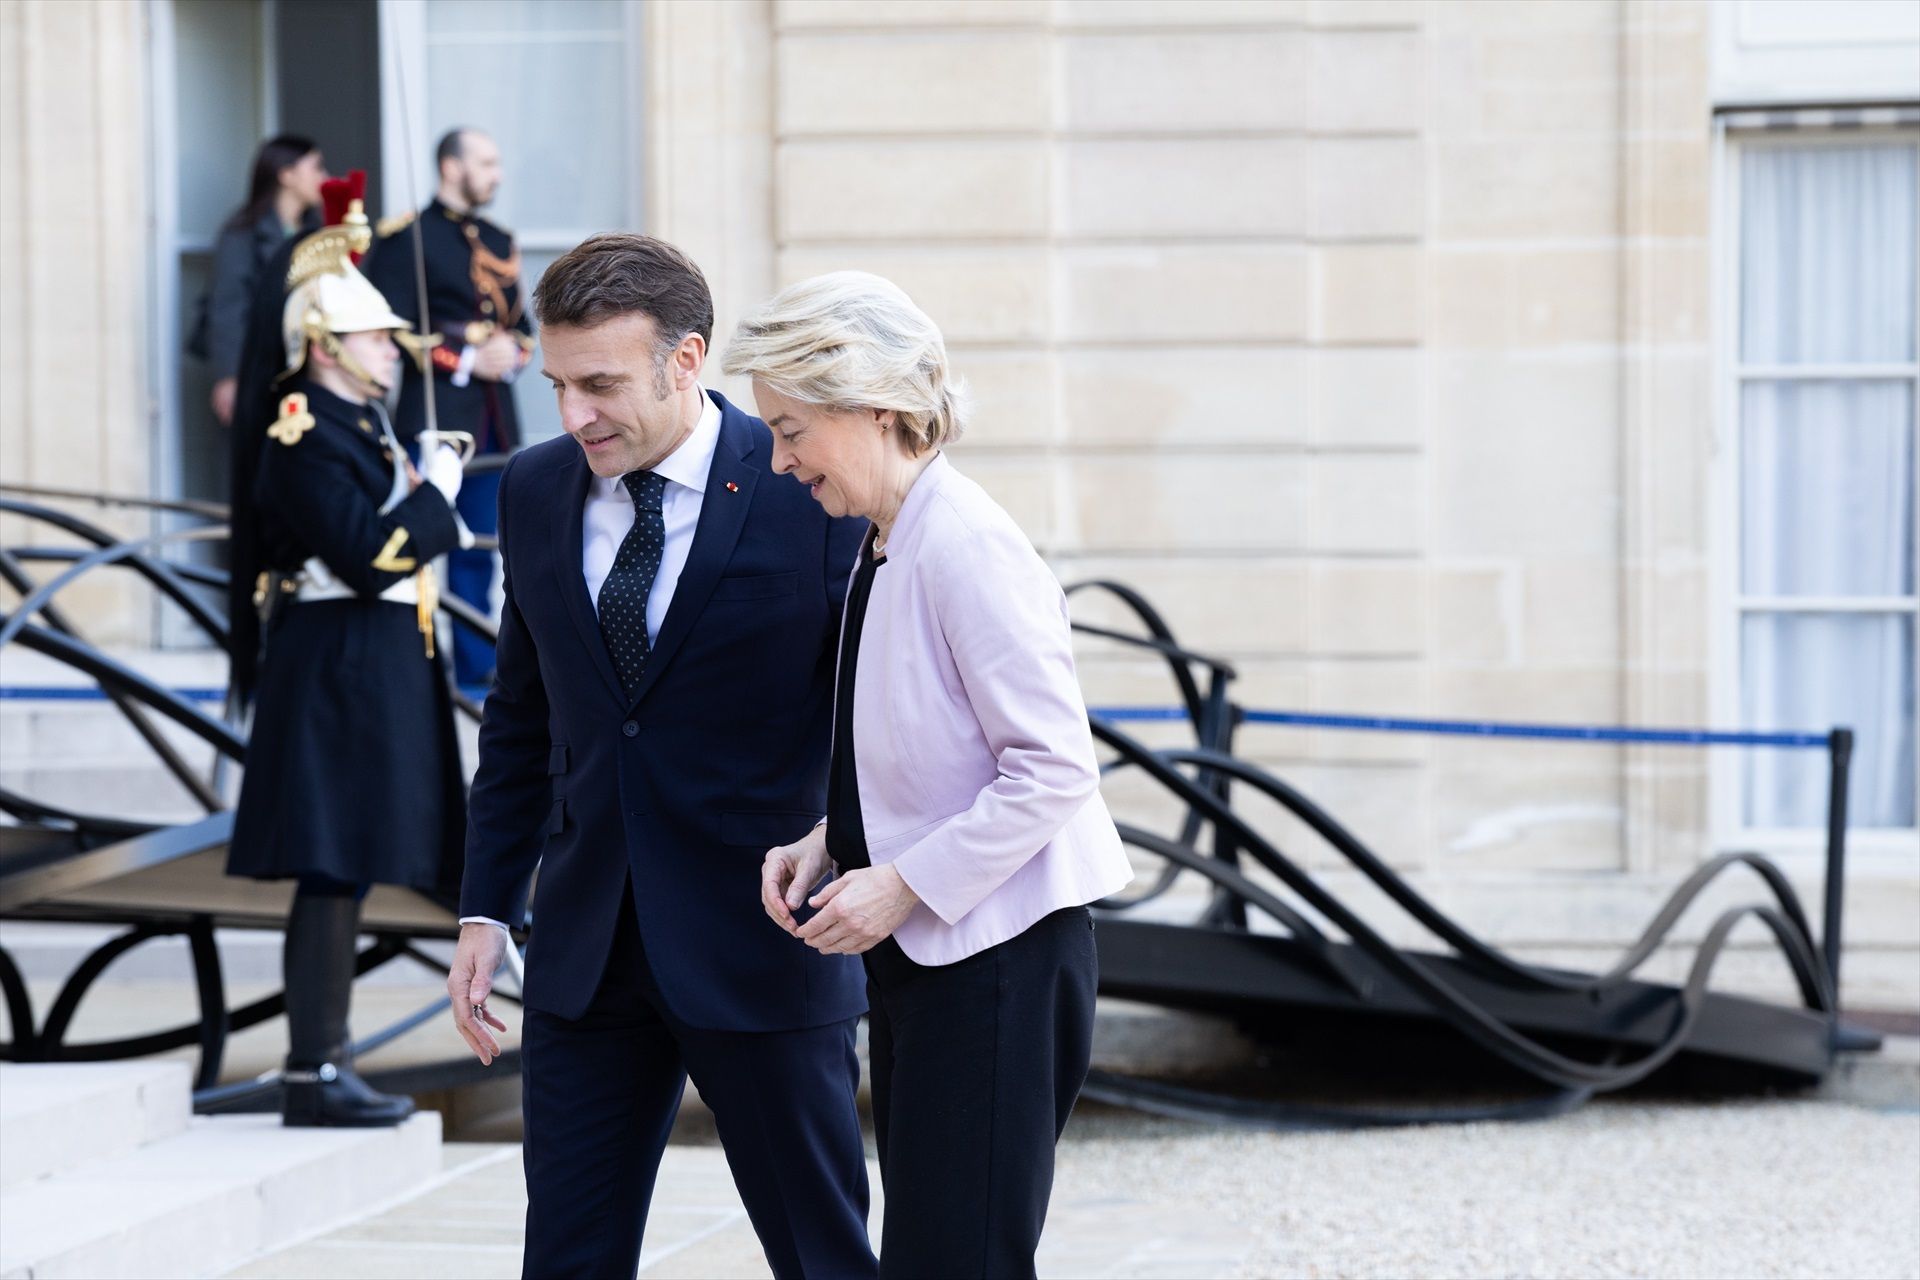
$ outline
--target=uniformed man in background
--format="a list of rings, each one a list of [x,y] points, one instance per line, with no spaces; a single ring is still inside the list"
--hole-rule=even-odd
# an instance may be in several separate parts
[[[439,896],[458,889],[464,839],[464,801],[450,694],[435,640],[432,559],[469,541],[455,512],[462,462],[457,444],[422,436],[420,467],[412,466],[381,403],[402,363],[395,337],[409,326],[351,262],[371,236],[356,199],[340,224],[309,235],[293,250],[282,317],[285,370],[274,417],[252,427],[262,433],[254,491],[260,558],[257,599],[268,612],[252,730],[228,863],[230,875],[299,881],[287,928],[284,965],[290,1035],[284,1117],[289,1125],[373,1126],[399,1123],[413,1110],[409,1099],[379,1094],[352,1070],[348,1021],[361,900],[374,883],[405,885]]]
[[[398,310],[436,340],[429,357],[438,427],[470,434],[480,455],[509,453],[521,443],[511,384],[530,359],[535,342],[522,297],[520,257],[511,234],[478,214],[498,193],[501,177],[500,151],[492,138],[476,129],[456,128],[441,138],[436,151],[439,179],[436,197],[419,214],[419,244],[423,250],[427,316],[419,316],[415,241],[408,216],[384,221],[366,274]],[[476,549],[453,553],[448,562],[448,589],[484,615],[488,613],[496,565],[491,550]],[[476,534],[494,534],[499,470],[480,470],[469,478],[458,502],[463,522]],[[411,362],[406,370],[395,415],[396,431],[407,445],[427,426],[425,372]],[[455,675],[462,687],[489,681],[494,663],[490,644],[464,627],[453,632]]]

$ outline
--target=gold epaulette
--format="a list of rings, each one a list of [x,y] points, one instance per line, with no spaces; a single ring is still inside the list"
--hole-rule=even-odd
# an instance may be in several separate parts
[[[378,238],[385,239],[407,228],[415,220],[416,213],[412,210],[383,218],[376,224],[376,234]]]
[[[284,445],[294,446],[317,424],[315,418],[308,410],[308,401],[304,393],[295,392],[284,397],[281,403],[281,415],[268,430],[269,437]]]

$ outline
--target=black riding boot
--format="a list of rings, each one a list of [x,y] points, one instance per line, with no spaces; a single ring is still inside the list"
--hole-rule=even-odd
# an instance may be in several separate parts
[[[379,1093],[352,1070],[348,1022],[360,907],[357,896],[313,893],[303,888],[295,897],[286,935],[284,969],[291,1046],[286,1066],[283,1120],[287,1126],[379,1127],[399,1124],[415,1110],[410,1098]]]

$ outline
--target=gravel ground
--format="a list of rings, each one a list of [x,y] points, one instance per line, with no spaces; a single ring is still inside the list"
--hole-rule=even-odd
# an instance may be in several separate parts
[[[1131,1205],[1184,1235],[1210,1218],[1238,1276],[1402,1276],[1920,1277],[1920,1111],[1801,1100],[1754,1100],[1735,1103],[1601,1102],[1550,1122],[1353,1133],[1281,1133],[1215,1130],[1090,1107],[1077,1118],[1061,1151],[1055,1203]],[[1119,1273],[1180,1274],[1144,1258]]]

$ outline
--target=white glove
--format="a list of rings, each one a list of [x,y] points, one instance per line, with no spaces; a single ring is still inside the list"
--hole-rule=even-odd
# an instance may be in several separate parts
[[[458,451],[451,445],[442,444],[426,451],[423,457],[423,475],[427,482],[439,489],[450,505],[454,502],[461,487],[463,475],[463,467]]]

